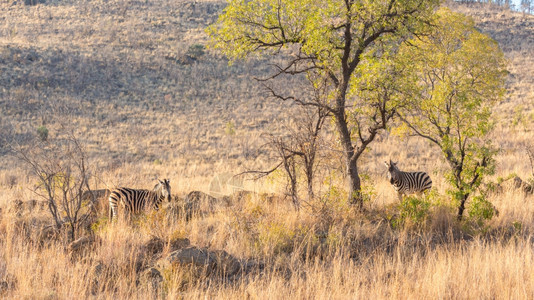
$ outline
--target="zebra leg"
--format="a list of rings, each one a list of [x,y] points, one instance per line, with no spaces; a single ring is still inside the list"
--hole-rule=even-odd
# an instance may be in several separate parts
[[[399,203],[402,202],[403,198],[403,193],[399,192],[397,192]]]
[[[111,199],[112,194],[110,194],[110,197],[108,201],[109,205],[109,220],[112,221],[113,219],[114,211],[114,207],[113,203],[112,198]]]
[[[117,217],[116,211],[116,207],[114,207],[114,206],[110,204],[109,211],[109,216],[110,222],[115,220],[116,220],[116,215]]]

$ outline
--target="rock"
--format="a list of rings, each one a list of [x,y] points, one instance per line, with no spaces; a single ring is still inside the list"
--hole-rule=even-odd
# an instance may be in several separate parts
[[[215,268],[216,264],[216,260],[211,253],[207,249],[203,249],[195,247],[190,247],[182,249],[170,253],[166,260],[168,262],[173,266],[192,266],[198,269],[204,269],[210,272]]]
[[[204,202],[213,203],[217,201],[217,199],[216,198],[205,193],[200,191],[192,191],[186,196],[185,201],[185,202],[196,203]]]
[[[150,240],[145,243],[142,247],[142,252],[151,256],[161,253],[163,251],[165,244],[165,242],[161,239],[157,237],[152,237]]]
[[[207,249],[195,247],[189,247],[172,252],[164,261],[174,267],[178,266],[183,267],[192,267],[197,271],[205,271],[208,275],[213,273],[224,276],[231,276],[236,274],[242,270],[242,266],[239,260],[225,251],[221,250],[211,251]]]
[[[246,273],[262,271],[265,269],[265,264],[261,262],[259,262],[255,260],[248,260],[243,263],[242,268],[243,272]]]
[[[4,280],[0,281],[0,295],[1,295],[15,289],[17,284],[17,278],[9,274],[8,275],[4,277],[6,278]]]
[[[238,259],[223,250],[217,250],[212,252],[212,256],[215,258],[217,271],[221,274],[227,276],[231,276],[239,272],[242,267]]]
[[[18,199],[11,201],[10,205],[9,206],[8,212],[13,213],[19,216],[21,215],[23,208],[23,201]]]
[[[39,231],[38,237],[38,241],[40,244],[44,244],[45,242],[59,238],[61,232],[57,228],[55,225],[49,225],[42,227]]]
[[[152,267],[148,269],[143,273],[146,278],[154,280],[162,281],[163,279],[162,275],[161,274],[158,269]]]
[[[186,219],[190,220],[193,215],[202,215],[214,212],[216,205],[218,201],[217,198],[211,196],[207,194],[200,191],[191,191],[186,197],[184,201],[184,211],[186,215]]]
[[[158,269],[151,267],[143,272],[141,276],[141,280],[152,287],[152,288],[156,294],[160,288],[161,284],[163,281],[163,277]]]
[[[190,242],[189,239],[185,238],[178,238],[170,241],[170,252],[182,249],[190,246]]]
[[[521,178],[517,176],[513,178],[513,184],[515,188],[520,188],[524,186],[525,184]]]
[[[103,282],[106,280],[100,280],[105,276],[104,272],[107,266],[102,263],[103,262],[98,262],[92,269],[92,279],[93,277],[91,284],[91,294],[94,295],[99,294],[101,282]]]
[[[67,246],[67,250],[71,253],[79,253],[90,248],[94,244],[95,240],[95,236],[84,236],[72,242]]]
[[[526,182],[521,179],[521,178],[517,176],[513,178],[513,186],[517,189],[522,189],[525,193],[530,194],[534,193],[534,186],[533,186]]]

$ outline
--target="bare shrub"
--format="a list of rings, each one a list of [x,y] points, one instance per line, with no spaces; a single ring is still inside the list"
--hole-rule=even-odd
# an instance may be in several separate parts
[[[62,127],[66,133],[53,139],[43,139],[37,140],[32,144],[14,146],[12,153],[28,167],[29,171],[37,180],[34,192],[40,197],[47,201],[50,214],[55,224],[56,229],[60,229],[64,226],[69,227],[69,238],[74,241],[81,225],[90,215],[84,213],[87,207],[83,197],[85,191],[90,191],[89,182],[89,169],[85,151],[79,140],[73,134]]]

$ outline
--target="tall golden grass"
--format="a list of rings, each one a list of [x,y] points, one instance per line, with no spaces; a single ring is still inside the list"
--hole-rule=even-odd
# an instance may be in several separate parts
[[[169,218],[164,211],[141,217],[132,223],[124,222],[109,224],[102,216],[92,230],[99,243],[78,255],[70,253],[63,238],[49,239],[40,237],[37,231],[40,222],[49,218],[46,210],[18,211],[8,205],[23,192],[12,189],[2,195],[2,216],[0,230],[2,252],[0,258],[0,280],[7,286],[2,292],[3,297],[32,299],[41,298],[63,299],[76,297],[117,298],[196,298],[201,297],[231,299],[245,297],[262,299],[299,298],[339,299],[352,298],[500,298],[527,299],[534,293],[534,279],[529,267],[534,263],[533,230],[534,198],[512,189],[491,197],[500,212],[483,230],[467,229],[456,221],[454,211],[441,207],[432,210],[421,228],[405,225],[393,229],[387,221],[387,214],[396,211],[390,204],[377,204],[364,214],[351,210],[350,206],[341,205],[334,208],[330,219],[306,209],[297,212],[285,199],[270,199],[261,195],[251,195],[234,201],[231,206],[188,221],[181,217]],[[265,267],[230,279],[213,275],[197,276],[191,269],[168,269],[157,260],[147,257],[143,246],[154,236],[167,240],[187,237],[192,245],[214,249],[223,249],[240,260],[260,260]],[[163,275],[162,287],[156,291],[143,278],[143,264],[155,265]],[[378,193],[393,194],[390,187],[385,186]]]

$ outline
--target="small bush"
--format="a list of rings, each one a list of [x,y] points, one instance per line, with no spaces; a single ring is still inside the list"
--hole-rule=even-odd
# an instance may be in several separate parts
[[[473,197],[469,206],[469,211],[468,211],[470,219],[480,226],[483,226],[485,222],[492,219],[496,214],[496,210],[492,203],[486,200],[485,196],[480,195],[480,196]]]
[[[192,44],[188,49],[185,55],[192,59],[197,60],[205,54],[205,46],[201,44]]]
[[[43,125],[42,125],[37,128],[37,133],[41,141],[46,141],[48,138],[49,130]]]
[[[92,223],[90,227],[92,232],[95,233],[100,233],[105,231],[108,229],[109,221],[110,221],[108,216],[100,216],[96,221]]]
[[[396,218],[392,220],[393,227],[398,227],[402,225],[412,225],[419,226],[423,225],[426,220],[428,216],[431,205],[429,201],[412,196],[410,196],[403,199],[399,206],[399,214]]]
[[[225,126],[225,131],[226,135],[235,135],[235,125],[232,121],[228,121]]]

